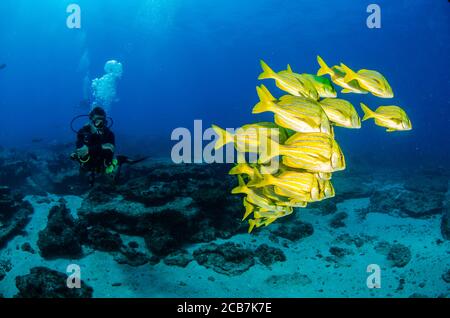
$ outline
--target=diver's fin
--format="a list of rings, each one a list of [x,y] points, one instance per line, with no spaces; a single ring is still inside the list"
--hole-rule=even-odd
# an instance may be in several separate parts
[[[233,134],[221,128],[216,125],[212,125],[212,127],[218,136],[217,140],[216,140],[214,148],[217,150],[221,148],[228,143],[232,142],[234,141],[234,137]]]
[[[364,118],[363,116],[362,121],[364,121],[371,118],[375,118],[375,114],[368,106],[361,102],[360,105],[364,113]]]
[[[258,79],[260,80],[264,79],[268,79],[273,78],[276,74],[262,59],[260,62],[263,72],[259,75]]]
[[[357,79],[358,75],[351,69],[343,63],[340,64],[345,73],[344,80],[347,83],[355,79]]]
[[[319,63],[320,67],[317,73],[318,76],[321,76],[327,74],[332,74],[332,71],[325,62],[320,56],[317,56],[317,62]]]
[[[148,159],[149,158],[148,156],[138,159],[133,160],[126,156],[122,155],[118,155],[116,158],[118,161],[119,165],[126,164],[132,165],[135,164],[139,163]]]

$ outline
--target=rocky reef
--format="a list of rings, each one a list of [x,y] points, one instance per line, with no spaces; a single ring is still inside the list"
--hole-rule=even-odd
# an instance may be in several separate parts
[[[93,293],[93,289],[82,281],[81,280],[80,287],[82,288],[68,288],[67,283],[68,275],[43,267],[36,267],[31,269],[29,274],[16,277],[16,285],[19,292],[15,297],[20,298],[92,298]]]
[[[21,232],[28,222],[33,212],[33,208],[29,202],[23,200],[23,196],[19,194],[13,194],[10,188],[6,186],[0,186],[0,249],[13,237]]]

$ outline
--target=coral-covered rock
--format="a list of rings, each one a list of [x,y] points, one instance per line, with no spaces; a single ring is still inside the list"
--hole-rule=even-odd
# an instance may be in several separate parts
[[[122,240],[119,234],[109,231],[103,227],[99,226],[94,226],[87,229],[87,236],[85,244],[96,250],[109,252],[114,251],[119,251],[123,244]]]
[[[251,250],[243,247],[242,245],[229,242],[219,245],[212,243],[196,250],[193,255],[195,260],[201,265],[210,268],[219,273],[231,276],[239,275],[246,271],[255,264],[254,255]]]
[[[412,257],[411,252],[409,248],[401,244],[395,244],[390,247],[387,257],[388,260],[392,262],[392,266],[397,267],[405,267],[410,261]]]
[[[271,232],[280,237],[293,241],[297,241],[312,235],[314,232],[313,226],[309,223],[301,221],[295,220],[296,221],[290,220],[282,224],[276,229]]]
[[[442,273],[442,278],[446,283],[450,283],[450,269],[448,270],[443,274]]]
[[[129,247],[124,247],[117,253],[115,253],[114,260],[120,264],[126,264],[134,267],[141,266],[146,264],[150,261],[149,257],[145,254],[133,248]],[[151,259],[152,263],[155,263],[154,259]]]
[[[267,266],[270,266],[277,262],[282,262],[286,261],[286,257],[284,253],[281,249],[273,247],[270,247],[266,244],[261,244],[255,251],[255,255],[259,260],[261,263]]]
[[[8,273],[12,268],[12,264],[10,260],[0,260],[0,281],[2,281],[5,277],[7,272]]]
[[[30,274],[16,277],[16,285],[19,291],[19,293],[14,297],[21,298],[92,298],[93,293],[93,289],[82,281],[81,282],[81,288],[69,288],[67,285],[68,276],[62,273],[43,267],[35,267],[30,270]]]
[[[164,262],[166,265],[173,266],[186,267],[193,259],[192,255],[190,255],[187,251],[183,250],[179,250],[171,254],[164,258]]]
[[[351,253],[351,251],[347,249],[335,246],[331,246],[329,250],[330,254],[337,257],[337,258],[341,258],[347,255],[350,255]]]
[[[433,215],[442,213],[443,206],[444,194],[439,192],[415,191],[407,190],[400,188],[391,189],[375,191],[370,198],[369,212],[385,213],[397,216],[403,216],[419,218],[425,218]]]
[[[63,201],[60,201],[59,205],[52,207],[49,212],[47,227],[43,230],[39,232],[37,244],[39,248],[41,256],[45,258],[76,258],[80,257],[82,253],[81,240],[77,227],[73,218]]]
[[[154,254],[161,256],[165,256],[182,248],[186,244],[212,241],[217,238],[228,238],[244,229],[240,221],[242,214],[242,207],[241,200],[228,192],[232,187],[231,178],[226,174],[222,165],[213,166],[209,165],[194,165],[154,164],[140,170],[140,174],[136,175],[132,174],[119,187],[97,186],[91,190],[78,211],[79,219],[88,226],[100,226],[118,233],[136,236],[144,237],[148,249]]]
[[[12,194],[10,188],[5,186],[0,186],[0,248],[4,246],[8,241],[21,232],[29,221],[34,209],[28,201],[24,201],[21,196]]]

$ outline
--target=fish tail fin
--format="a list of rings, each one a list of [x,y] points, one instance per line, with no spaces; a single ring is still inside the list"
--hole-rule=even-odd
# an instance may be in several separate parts
[[[267,226],[274,222],[277,218],[278,217],[270,217],[266,219],[264,223],[265,226]]]
[[[320,66],[320,68],[317,73],[318,76],[321,76],[327,74],[331,74],[332,72],[331,70],[325,62],[320,56],[317,56],[317,60]]]
[[[236,164],[231,170],[230,168],[229,175],[238,175],[243,173],[242,170],[242,166],[243,164],[239,163],[241,164]]]
[[[343,63],[340,64],[345,73],[344,81],[347,83],[357,78],[357,74],[351,69]]]
[[[256,220],[252,219],[251,219],[248,221],[249,225],[248,233],[251,233],[254,228],[256,224]]]
[[[276,101],[277,100],[271,93],[267,88],[266,86],[262,84],[260,87],[262,91],[265,96],[265,100],[270,101],[268,100],[272,101]]]
[[[281,145],[275,141],[269,138],[267,140],[267,145],[260,144],[259,147],[259,153],[258,162],[259,164],[263,164],[269,162],[273,158],[278,156],[282,154],[283,150],[283,145]]]
[[[218,139],[216,140],[214,148],[217,150],[221,148],[226,144],[232,142],[233,142],[234,138],[233,134],[223,129],[216,125],[212,125],[212,127],[215,132],[218,136]]]
[[[260,60],[260,62],[263,72],[259,75],[258,79],[260,80],[264,79],[268,79],[272,78],[277,74],[262,60]]]
[[[248,202],[246,198],[243,199],[243,204],[245,208],[245,213],[242,219],[243,222],[254,210],[254,206],[250,203]]]
[[[268,174],[266,174],[262,176],[262,179],[258,180],[259,181],[253,183],[252,186],[258,188],[264,187],[266,186],[273,185],[275,180],[275,179],[272,175]]]
[[[270,93],[267,88],[263,85],[260,87],[257,86],[257,93],[260,100],[260,102],[255,105],[252,111],[253,114],[269,111],[274,104],[273,102],[274,98]]]
[[[363,116],[362,121],[364,121],[371,118],[374,118],[374,113],[368,106],[361,102],[360,105],[364,113],[364,118]]]
[[[248,188],[243,179],[242,176],[238,175],[238,186],[234,188],[233,188],[231,193],[234,194],[242,193],[246,194],[248,192]]]
[[[254,174],[254,176],[250,182],[248,182],[247,186],[250,187],[254,187],[252,186],[256,185],[264,179],[263,177],[256,167],[253,168]]]

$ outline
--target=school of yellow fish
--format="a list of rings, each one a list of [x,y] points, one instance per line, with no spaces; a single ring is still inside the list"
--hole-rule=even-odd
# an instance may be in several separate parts
[[[316,75],[295,73],[289,65],[286,70],[275,72],[265,62],[261,61],[262,72],[257,79],[273,79],[277,87],[288,94],[275,98],[264,85],[256,87],[259,101],[253,108],[253,114],[268,112],[274,113],[274,122],[262,122],[246,125],[234,131],[227,131],[213,124],[217,136],[215,146],[216,151],[228,143],[233,143],[240,159],[228,174],[237,175],[239,185],[232,190],[232,194],[244,194],[243,203],[245,210],[243,220],[249,219],[249,233],[256,227],[267,226],[279,218],[291,214],[294,208],[306,207],[309,202],[319,201],[333,197],[335,193],[331,180],[333,172],[345,169],[346,165],[344,156],[334,134],[334,126],[355,129],[361,128],[361,120],[355,108],[349,101],[337,98],[337,93],[332,83],[343,88],[341,93],[371,94],[381,98],[392,98],[394,95],[390,85],[383,75],[376,71],[363,69],[356,72],[343,63],[330,68],[319,55],[317,59],[320,67]],[[376,125],[386,128],[388,132],[407,130],[412,130],[411,122],[404,110],[398,106],[379,106],[374,112],[366,104],[360,103],[364,116],[363,121],[373,118]],[[258,157],[256,162],[246,163],[245,153],[256,153]],[[329,75],[331,80],[324,76]]]

